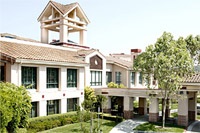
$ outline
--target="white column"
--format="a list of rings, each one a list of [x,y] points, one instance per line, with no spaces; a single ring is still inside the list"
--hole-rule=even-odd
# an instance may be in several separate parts
[[[124,102],[123,100],[124,104],[123,102],[124,106],[124,110],[129,111],[133,111],[133,98],[128,96],[124,96]]]
[[[11,83],[12,83],[19,86],[20,85],[22,84],[19,84],[19,79],[21,76],[20,75],[22,74],[19,74],[19,65],[18,64],[15,64],[11,65]],[[20,70],[20,72],[21,72],[21,71]],[[21,80],[21,79],[20,78],[20,80]],[[21,83],[21,82],[20,81],[20,83]]]
[[[79,68],[78,73],[78,79],[77,84],[78,82],[77,88],[80,90],[84,90],[85,85],[84,84],[86,79],[84,77],[84,72],[85,72],[84,68]]]
[[[60,109],[61,107],[60,112],[62,113],[66,113],[67,111],[67,100],[68,99],[64,98],[60,100]]]
[[[78,33],[80,33],[79,42],[80,45],[86,45],[86,41],[87,31],[86,30],[82,30]]]
[[[149,121],[152,122],[157,122],[158,121],[159,113],[159,106],[158,108],[159,105],[158,98],[152,98],[150,99],[149,112]]]
[[[108,105],[107,103],[108,106],[106,107],[109,109],[111,109],[111,97],[109,95],[107,98]]]
[[[41,42],[44,43],[48,43],[48,38],[49,40],[48,35],[48,29],[44,28],[44,27],[46,24],[42,22],[41,23]],[[48,18],[44,17],[43,20],[46,20]]]
[[[47,74],[46,76],[47,71],[46,73],[46,67],[44,66],[39,66],[38,70],[39,68],[39,70],[38,74],[39,72],[38,77],[38,87],[37,91],[42,92],[44,92],[46,89],[46,80]]]
[[[86,66],[85,69],[85,79],[84,77],[85,81],[85,85],[83,86],[90,86],[91,77],[90,74],[90,70],[89,66]]]
[[[103,65],[102,63],[103,66],[102,75],[102,87],[107,87],[106,80],[106,59],[104,57],[102,61],[103,61]]]
[[[67,68],[63,67],[61,67],[60,70],[60,79],[59,77],[60,81],[60,85],[58,86],[60,86],[59,90],[63,90],[66,89],[67,79]]]
[[[60,20],[60,42],[66,42],[67,44],[68,40],[68,26],[66,24],[69,22],[67,20],[63,18],[63,19]]]
[[[39,112],[38,116],[46,116],[47,114],[47,101],[45,100],[41,101],[38,102],[39,110],[38,108]]]
[[[123,99],[124,104],[123,102],[124,108],[124,117],[125,119],[129,119],[133,117],[133,98],[132,97],[124,96],[124,101]]]
[[[184,96],[182,98],[178,100],[178,125],[187,126],[188,124],[188,99],[187,92],[183,92],[182,96]]]

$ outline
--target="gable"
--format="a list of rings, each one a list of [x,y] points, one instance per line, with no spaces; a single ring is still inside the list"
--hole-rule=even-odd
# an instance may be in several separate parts
[[[38,21],[46,20],[56,18],[63,17],[68,18],[68,17],[72,19],[75,19],[79,21],[84,22],[87,24],[89,23],[89,20],[84,12],[78,3],[73,3],[65,5],[52,1],[49,1],[49,2],[44,9],[38,18]]]
[[[102,70],[103,68],[103,62],[102,58],[101,58],[97,55],[96,55],[90,58],[90,69],[98,69]]]

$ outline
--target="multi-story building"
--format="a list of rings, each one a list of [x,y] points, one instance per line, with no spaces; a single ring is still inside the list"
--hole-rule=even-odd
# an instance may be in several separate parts
[[[106,59],[98,50],[92,49],[86,46],[86,32],[89,21],[83,10],[78,3],[74,3],[66,5],[63,5],[53,1],[49,1],[49,2],[37,20],[41,23],[41,42],[5,33],[6,34],[1,34],[0,40],[1,66],[1,81],[11,82],[17,85],[25,85],[30,93],[32,101],[31,117],[39,116],[43,116],[51,114],[63,113],[76,110],[76,106],[81,104],[84,99],[84,86],[101,87],[106,87],[106,78],[102,78],[106,76]],[[79,43],[75,43],[69,40],[68,35],[75,32],[79,33]],[[59,39],[49,42],[49,32],[54,31],[59,34]]]
[[[115,96],[119,98],[118,103],[122,108],[124,118],[133,118],[133,101],[137,98],[139,101],[139,114],[143,115],[147,113],[147,103],[146,99],[149,98],[150,90],[145,86],[145,82],[142,78],[142,73],[133,71],[133,64],[134,60],[141,51],[140,49],[131,49],[131,54],[112,54],[108,56],[104,56],[99,50],[88,48],[86,42],[87,26],[90,22],[86,15],[78,3],[75,3],[64,5],[50,0],[38,18],[38,20],[41,24],[41,41],[37,41],[5,33],[0,35],[0,47],[1,81],[10,82],[19,85],[25,85],[30,93],[32,101],[31,117],[44,116],[52,114],[63,113],[76,110],[76,106],[81,104],[84,99],[84,87],[87,86],[94,88],[97,95],[103,95],[107,96],[108,100],[107,104],[104,110],[110,113],[112,106],[111,97]],[[196,120],[196,95],[199,90],[199,75],[197,74],[192,77],[186,79],[181,92],[186,98],[184,100],[180,99],[179,101],[178,114],[178,124],[186,126],[188,125],[188,120]],[[163,97],[154,97],[149,107],[149,120],[155,122],[159,119],[158,99]],[[106,84],[110,82],[114,82],[118,84],[124,84],[127,88],[108,88]],[[69,34],[78,33],[80,42],[76,43],[70,40]],[[52,30],[59,35],[58,39],[50,41],[49,34]],[[155,79],[150,79],[149,83],[157,88],[152,91],[156,94],[160,91],[157,87]]]

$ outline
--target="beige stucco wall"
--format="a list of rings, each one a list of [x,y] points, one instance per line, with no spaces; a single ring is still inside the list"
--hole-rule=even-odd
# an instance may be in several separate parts
[[[116,77],[115,72],[121,72],[121,83],[125,85],[126,86],[128,86],[128,82],[127,84],[128,79],[127,74],[127,70],[123,68],[116,65],[114,65],[112,71],[113,69],[112,73],[113,81],[115,82],[116,81]]]
[[[30,93],[31,98],[32,102],[38,102],[38,112],[39,116],[45,116],[46,114],[46,108],[47,100],[59,100],[60,102],[60,113],[64,113],[67,112],[67,99],[70,98],[78,98],[79,100],[79,104],[80,106],[84,99],[84,86],[85,88],[84,79],[85,79],[84,75],[85,69],[84,67],[72,66],[66,66],[46,65],[31,64],[25,63],[16,63],[12,65],[6,65],[7,75],[7,81],[13,83],[17,85],[21,85],[21,66],[37,67],[37,89],[27,89]],[[59,70],[59,88],[46,88],[47,67],[51,67],[58,68]],[[67,85],[67,69],[70,68],[77,69],[77,74],[78,72],[77,79],[78,77],[77,82],[78,83],[76,88],[67,88],[66,83]]]

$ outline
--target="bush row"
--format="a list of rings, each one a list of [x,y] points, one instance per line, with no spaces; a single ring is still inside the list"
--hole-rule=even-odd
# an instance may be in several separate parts
[[[76,112],[67,112],[69,113],[61,114],[57,114],[46,116],[38,117],[34,118],[30,118],[29,120],[29,124],[28,131],[31,132],[37,132],[50,129],[61,126],[73,123],[79,122],[79,117]],[[85,111],[86,112],[82,113],[82,121],[88,121],[90,118],[90,113]]]

